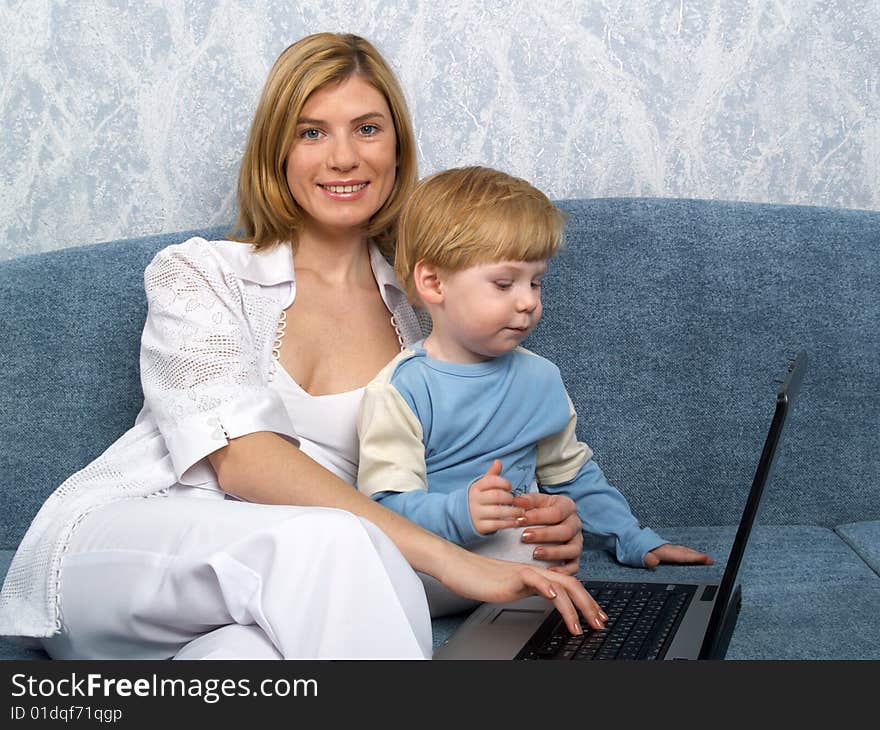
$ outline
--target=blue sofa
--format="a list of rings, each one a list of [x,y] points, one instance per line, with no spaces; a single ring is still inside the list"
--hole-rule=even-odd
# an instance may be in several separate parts
[[[642,520],[672,540],[705,549],[719,560],[714,567],[662,566],[651,573],[619,565],[608,555],[587,546],[581,576],[690,580],[719,579],[773,409],[776,379],[799,349],[810,354],[809,366],[741,572],[743,607],[726,656],[733,659],[880,658],[880,212],[674,199],[599,199],[559,201],[568,216],[566,248],[552,264],[546,282],[544,320],[526,345],[558,362],[579,414],[579,436],[594,448],[596,459]],[[45,496],[68,475],[88,463],[129,427],[141,405],[137,352],[145,311],[141,272],[157,250],[194,234],[220,238],[221,228],[73,248],[0,262],[0,575]],[[0,639],[0,658],[44,657],[43,653]],[[435,619],[435,645],[439,645],[465,617]]]

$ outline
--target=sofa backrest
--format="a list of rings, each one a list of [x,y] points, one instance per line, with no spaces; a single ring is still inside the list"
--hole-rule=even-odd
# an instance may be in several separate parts
[[[880,213],[807,207],[659,199],[609,199],[560,202],[568,217],[566,247],[551,264],[544,291],[545,317],[526,345],[559,364],[580,417],[579,436],[593,447],[597,461],[643,521],[653,526],[730,524],[737,522],[773,409],[774,381],[797,351],[804,348],[812,359],[779,456],[761,521],[829,525],[880,517],[877,495],[880,421]],[[65,478],[99,454],[131,425],[142,404],[138,367],[139,336],[145,316],[142,271],[158,249],[194,235],[220,238],[224,227],[94,245],[0,262],[0,547],[13,548],[47,495]]]
[[[15,548],[46,497],[70,474],[89,463],[132,425],[143,401],[139,378],[139,340],[146,313],[142,272],[158,250],[194,235],[219,238],[229,227],[91,245],[24,257],[0,262],[0,487],[0,548]]]
[[[880,213],[815,207],[658,199],[602,199],[561,202],[568,216],[566,249],[553,261],[545,284],[545,317],[527,345],[559,364],[579,414],[579,436],[594,448],[596,461],[630,501],[635,513],[649,525],[715,525],[737,523],[774,408],[776,382],[798,350],[807,351],[810,361],[799,399],[788,424],[760,518],[765,523],[834,525],[880,517]]]

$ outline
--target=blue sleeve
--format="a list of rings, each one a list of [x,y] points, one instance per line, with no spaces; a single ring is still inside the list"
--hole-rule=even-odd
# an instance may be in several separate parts
[[[623,495],[607,481],[606,477],[593,459],[588,459],[572,481],[551,485],[541,485],[541,491],[564,494],[573,499],[585,531],[600,538],[604,538],[605,548],[614,552],[618,561],[631,566],[644,567],[644,557],[647,552],[667,542],[651,529],[641,528]]]
[[[483,538],[475,529],[471,519],[468,501],[468,489],[459,489],[449,493],[429,492],[423,489],[415,489],[410,491],[400,492],[383,491],[372,495],[373,499],[421,526],[456,544],[463,546]]]

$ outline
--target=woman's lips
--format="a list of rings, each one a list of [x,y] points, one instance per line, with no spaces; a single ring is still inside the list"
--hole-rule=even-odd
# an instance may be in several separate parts
[[[318,186],[327,197],[336,200],[356,200],[362,197],[369,186],[369,182],[359,181],[358,182],[342,183],[319,183]]]

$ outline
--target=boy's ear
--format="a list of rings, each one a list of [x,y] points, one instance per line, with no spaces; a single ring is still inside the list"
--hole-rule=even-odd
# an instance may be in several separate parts
[[[415,287],[420,297],[425,304],[440,305],[443,301],[443,286],[440,271],[437,267],[423,260],[419,260],[415,265],[413,271],[413,279]]]

